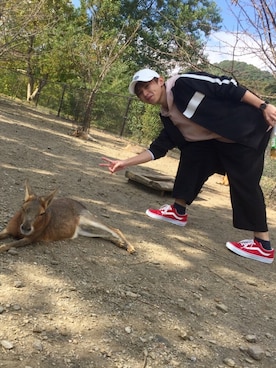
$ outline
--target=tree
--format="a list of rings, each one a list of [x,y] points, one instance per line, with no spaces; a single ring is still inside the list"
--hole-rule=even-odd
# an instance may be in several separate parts
[[[205,0],[199,1],[187,0],[81,0],[81,7],[76,9],[66,0],[23,0],[19,2],[12,0],[7,0],[2,6],[0,29],[4,31],[0,35],[0,66],[5,64],[14,69],[23,71],[28,77],[27,100],[36,101],[42,88],[47,84],[48,80],[74,84],[91,90],[86,106],[83,122],[84,131],[89,129],[94,96],[103,85],[108,76],[116,74],[116,68],[119,67],[120,77],[124,79],[127,70],[130,74],[139,67],[150,66],[165,74],[176,65],[185,66],[190,65],[196,67],[203,56],[202,51],[203,37],[219,26],[220,18],[214,1]]]
[[[250,47],[251,52],[256,54],[262,60],[264,64],[274,75],[276,78],[276,2],[273,0],[248,0],[246,1],[240,0],[234,2],[234,6],[238,8],[237,23],[238,25],[237,30],[237,34],[245,33],[250,41],[251,42],[247,42],[245,37],[245,48]]]
[[[85,48],[83,52],[89,62],[86,72],[87,78],[91,85],[91,91],[83,121],[83,129],[88,131],[90,122],[94,96],[111,70],[119,59],[126,64],[130,71],[146,65],[166,71],[169,67],[173,68],[172,61],[183,64],[191,63],[196,64],[201,47],[200,38],[203,34],[207,34],[216,27],[220,19],[214,2],[204,1],[199,4],[193,0],[185,1],[176,0],[170,1],[127,0],[119,1],[104,0],[100,1],[84,0],[80,4],[90,15],[91,33],[87,39]],[[185,58],[182,57],[185,49]]]
[[[72,5],[68,5],[68,1],[64,0],[57,2],[53,0],[23,0],[19,2],[12,0],[7,0],[2,4],[1,15],[0,58],[0,63],[12,69],[19,70],[25,73],[28,77],[27,92],[27,100],[36,100],[41,90],[46,83],[53,69],[52,59],[51,57],[55,42],[53,41],[56,36],[56,30],[62,29],[61,24],[64,24],[73,14],[74,9]]]
[[[276,78],[276,4],[275,0],[232,0],[231,3],[228,3],[228,7],[236,21],[235,24],[235,29],[227,32],[228,37],[221,41],[221,48],[225,53],[225,49],[228,50],[229,56],[229,60],[236,61],[238,56],[247,55],[248,59],[256,57],[262,62],[262,69],[269,70]],[[229,43],[228,39],[234,39],[234,42]]]
[[[176,65],[181,67],[189,65],[192,66],[196,65],[203,56],[202,51],[203,39],[213,30],[218,30],[221,19],[219,15],[219,11],[214,1],[204,0],[200,2],[193,0],[164,0],[155,1],[144,0],[122,1],[121,12],[123,18],[127,20],[130,16],[134,19],[141,20],[141,27],[134,40],[133,40],[131,52],[126,56],[126,60],[137,68],[146,65],[154,67],[166,73],[169,69],[173,69]]]
[[[90,13],[91,34],[87,37],[83,45],[86,48],[82,50],[86,58],[87,71],[86,71],[87,79],[91,87],[91,92],[87,103],[82,126],[83,131],[87,132],[90,127],[91,113],[95,95],[99,89],[108,73],[112,67],[128,48],[140,27],[140,21],[117,22],[117,19],[120,18],[120,7],[121,1],[101,0],[103,1],[88,1],[88,9]]]

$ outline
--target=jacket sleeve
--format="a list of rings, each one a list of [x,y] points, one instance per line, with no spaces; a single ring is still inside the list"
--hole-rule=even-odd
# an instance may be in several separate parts
[[[163,128],[160,133],[158,137],[151,143],[149,147],[149,151],[153,154],[155,160],[165,156],[169,150],[173,149],[176,146],[172,141],[167,133],[165,128]]]
[[[199,92],[210,98],[225,99],[236,101],[240,101],[245,93],[247,88],[240,86],[236,80],[232,78],[224,76],[215,76],[211,74],[205,73],[190,73],[182,74],[180,78],[175,82],[175,88],[178,92],[182,93],[186,91],[191,93],[195,91]]]
[[[166,155],[168,151],[176,147],[177,147],[181,150],[187,143],[187,142],[179,130],[172,122],[169,117],[160,116],[164,127],[161,131],[159,135],[150,145],[149,150],[153,155],[154,159],[158,159]]]

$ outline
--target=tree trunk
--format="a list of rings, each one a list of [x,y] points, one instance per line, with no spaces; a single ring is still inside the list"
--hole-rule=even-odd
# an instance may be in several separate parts
[[[34,83],[32,80],[32,78],[29,78],[29,82],[27,88],[27,101],[32,101],[36,103],[38,102],[39,96],[42,89],[47,83],[48,77],[48,75],[39,81],[37,88],[34,88]]]
[[[87,105],[84,116],[82,126],[84,132],[89,132],[91,119],[92,111],[94,100],[95,95],[96,93],[96,89],[94,88],[91,92]]]

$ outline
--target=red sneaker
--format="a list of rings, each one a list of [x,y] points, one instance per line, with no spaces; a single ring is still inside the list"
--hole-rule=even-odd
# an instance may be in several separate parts
[[[255,240],[243,240],[239,242],[227,242],[226,245],[227,248],[237,254],[246,258],[247,258],[259,261],[265,263],[272,263],[274,259],[274,249],[270,250],[264,249],[261,243]]]
[[[173,205],[167,205],[167,204],[158,209],[151,209],[151,208],[146,211],[146,214],[150,217],[158,220],[162,220],[180,226],[185,226],[187,222],[187,214],[181,215],[178,214],[175,209]]]

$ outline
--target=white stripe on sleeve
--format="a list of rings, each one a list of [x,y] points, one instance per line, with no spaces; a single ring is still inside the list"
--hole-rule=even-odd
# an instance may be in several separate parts
[[[197,108],[200,104],[202,100],[203,100],[205,96],[204,94],[199,92],[195,92],[192,98],[190,99],[189,104],[188,104],[186,109],[183,113],[184,116],[190,119],[194,114]]]
[[[179,76],[181,77],[194,79],[206,81],[212,83],[216,83],[220,85],[224,84],[228,84],[232,83],[233,85],[237,86],[237,82],[234,78],[230,79],[226,78],[221,80],[220,78],[203,75],[191,74],[183,74]]]

